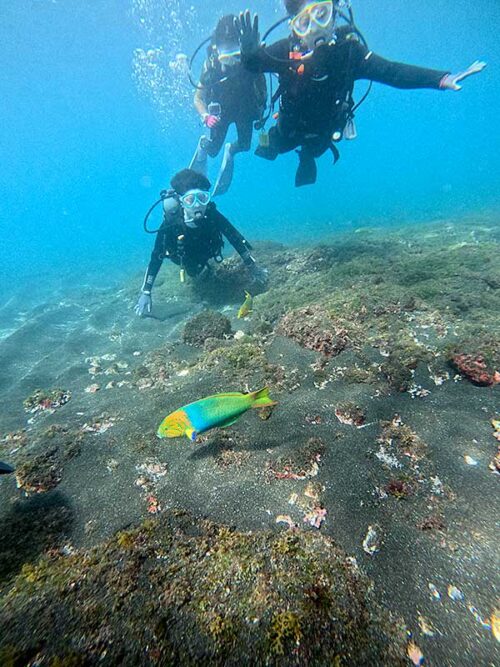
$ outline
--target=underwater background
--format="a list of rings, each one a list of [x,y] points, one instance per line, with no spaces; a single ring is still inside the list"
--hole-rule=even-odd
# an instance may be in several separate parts
[[[20,3],[1,0],[0,53],[4,65],[0,74],[0,142],[1,291],[5,293],[43,278],[57,281],[63,271],[66,282],[97,280],[102,270],[119,280],[124,268],[146,263],[151,239],[142,233],[142,216],[175,171],[190,161],[200,128],[190,101],[193,91],[183,75],[175,76],[168,65],[180,51],[189,55],[210,32],[216,15],[245,8],[247,2],[215,0],[209,3],[145,0],[94,0],[27,0]],[[239,156],[232,191],[224,201],[224,210],[240,229],[253,237],[283,239],[315,240],[339,228],[410,221],[487,212],[498,208],[500,145],[498,115],[500,89],[498,29],[500,25],[500,4],[494,0],[480,0],[472,4],[441,0],[408,3],[403,0],[359,0],[354,7],[358,24],[374,51],[390,59],[455,71],[479,58],[488,61],[487,71],[469,80],[459,94],[439,94],[434,91],[399,91],[377,84],[357,115],[358,140],[341,145],[341,160],[334,169],[327,154],[321,159],[317,187],[295,190],[292,181],[297,159],[293,152],[270,164],[249,154]],[[284,14],[279,0],[258,0],[251,7],[260,13],[263,30]],[[161,48],[164,53],[132,79],[140,59],[133,52]],[[366,90],[366,82],[357,83],[358,97]],[[203,49],[194,68],[200,69]],[[280,37],[280,28],[271,37]]]
[[[0,0],[0,464],[16,467],[0,475],[0,667],[111,665],[284,665],[486,667],[500,664],[499,494],[500,456],[500,134],[498,130],[500,2],[455,3],[450,0],[355,0],[355,18],[372,50],[389,59],[456,72],[481,59],[489,67],[464,82],[462,92],[406,91],[376,84],[356,116],[358,139],[340,144],[341,159],[335,167],[329,154],[319,159],[317,184],[295,189],[295,152],[268,163],[250,153],[237,155],[233,184],[216,205],[252,243],[258,264],[270,272],[267,290],[247,296],[249,277],[226,245],[225,260],[199,281],[180,282],[178,268],[165,262],[154,285],[152,316],[138,318],[134,309],[154,239],[143,231],[143,216],[176,171],[190,163],[201,129],[192,104],[193,91],[178,54],[190,55],[211,32],[218,16],[247,7],[241,0]],[[266,387],[277,405],[249,411],[234,424],[202,433],[194,440],[157,438],[159,424],[182,406],[219,392],[248,392]],[[261,32],[283,16],[282,0],[256,0],[251,7],[261,17]],[[197,77],[205,54],[202,48],[192,68]],[[209,162],[212,183],[222,156]],[[359,82],[354,97],[360,100],[368,83]],[[268,42],[287,34],[283,25]],[[160,223],[158,206],[149,225]]]

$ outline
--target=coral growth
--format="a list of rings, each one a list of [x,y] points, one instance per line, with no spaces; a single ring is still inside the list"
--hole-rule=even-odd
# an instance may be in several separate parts
[[[71,394],[68,390],[56,389],[48,391],[40,389],[36,389],[34,393],[24,400],[23,404],[26,411],[32,413],[36,413],[40,411],[50,410],[52,411],[68,402],[71,398]]]
[[[295,532],[291,537],[269,532],[243,534],[207,521],[195,521],[188,513],[171,511],[133,531],[123,531],[101,546],[64,555],[60,554],[23,569],[11,589],[0,600],[0,656],[9,656],[15,664],[30,664],[34,659],[41,664],[65,664],[69,660],[81,660],[87,665],[107,664],[114,665],[202,664],[206,665],[245,664],[266,665],[279,659],[281,665],[318,664],[405,666],[405,634],[373,600],[370,583],[332,541],[316,532]],[[47,618],[57,618],[57,623],[47,622]]]
[[[366,415],[364,409],[352,402],[346,402],[348,403],[339,404],[334,411],[337,418],[341,423],[358,427],[358,428],[365,424],[366,420]]]
[[[500,372],[488,366],[484,356],[480,353],[474,355],[470,354],[459,353],[452,355],[451,363],[467,380],[479,386],[491,386],[500,382]]]
[[[222,339],[227,338],[232,332],[230,320],[219,312],[211,310],[206,310],[191,318],[186,324],[183,333],[183,341],[187,344],[202,348],[206,340],[211,338]]]
[[[321,306],[311,306],[288,312],[280,321],[276,330],[278,334],[289,337],[304,347],[318,352],[327,357],[335,357],[349,345],[349,338],[345,329],[336,325],[334,321]]]

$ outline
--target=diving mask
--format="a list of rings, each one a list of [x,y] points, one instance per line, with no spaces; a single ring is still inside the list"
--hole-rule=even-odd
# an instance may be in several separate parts
[[[197,206],[207,206],[210,201],[211,197],[210,192],[198,189],[190,190],[180,197],[180,201],[182,205],[186,208],[191,209]]]
[[[191,227],[197,227],[197,221],[203,220],[206,210],[211,198],[210,192],[199,189],[193,189],[188,191],[179,198],[181,204],[184,210],[184,217],[187,225]]]
[[[234,65],[240,62],[241,52],[238,47],[234,46],[235,47],[219,47],[217,57],[221,65],[227,67]]]
[[[321,0],[323,1],[309,3],[290,22],[293,31],[299,38],[303,39],[314,33],[320,38],[326,29],[331,30],[333,25],[334,4],[332,0]]]

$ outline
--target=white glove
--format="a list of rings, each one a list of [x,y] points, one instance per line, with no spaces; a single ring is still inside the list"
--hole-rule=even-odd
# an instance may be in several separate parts
[[[134,309],[136,314],[139,316],[143,316],[147,313],[150,313],[152,309],[152,299],[150,294],[142,292]]]
[[[486,66],[486,62],[476,61],[468,68],[461,72],[454,74],[448,74],[444,76],[440,83],[440,89],[458,91],[463,88],[457,83],[472,75],[481,72]]]

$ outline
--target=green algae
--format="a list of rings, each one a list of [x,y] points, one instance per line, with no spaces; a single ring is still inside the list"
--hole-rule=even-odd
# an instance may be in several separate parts
[[[206,310],[191,318],[186,324],[183,333],[183,339],[187,344],[202,347],[207,339],[211,338],[222,339],[227,338],[232,332],[230,320],[219,312],[211,310]]]
[[[5,629],[0,640],[0,650],[16,664],[16,652],[24,657],[38,653],[46,662],[83,659],[92,666],[105,659],[108,664],[163,664],[176,658],[178,664],[224,665],[238,663],[264,665],[278,659],[284,665],[305,661],[346,664],[404,665],[404,632],[373,601],[369,583],[331,540],[315,533],[241,533],[208,521],[196,521],[187,513],[174,511],[131,531],[124,531],[99,547],[42,559],[38,565],[24,568],[9,591],[0,598],[0,622]],[[42,622],[47,615],[59,618],[57,627]],[[106,634],[100,628],[106,618]]]

